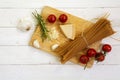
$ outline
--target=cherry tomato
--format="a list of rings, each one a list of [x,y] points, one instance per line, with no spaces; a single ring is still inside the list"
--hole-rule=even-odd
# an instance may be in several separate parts
[[[50,23],[54,23],[56,20],[56,16],[54,14],[50,14],[47,18],[47,19]]]
[[[94,57],[96,54],[97,53],[95,49],[91,48],[87,50],[87,56],[90,57]]]
[[[95,57],[95,59],[99,62],[100,62],[104,61],[105,57],[104,54],[100,53],[97,53]]]
[[[102,46],[102,50],[106,52],[110,52],[112,48],[111,45],[107,44],[105,44]]]
[[[68,18],[66,14],[62,14],[59,16],[59,20],[63,23],[66,22]]]
[[[85,55],[82,55],[79,59],[80,62],[84,64],[87,64],[89,60],[89,57]]]

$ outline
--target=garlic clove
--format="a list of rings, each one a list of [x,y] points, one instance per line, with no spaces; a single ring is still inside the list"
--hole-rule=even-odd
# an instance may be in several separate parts
[[[54,50],[60,45],[57,44],[53,44],[55,45],[52,45],[51,49]]]
[[[34,40],[33,45],[35,48],[40,48],[40,45],[38,40]]]

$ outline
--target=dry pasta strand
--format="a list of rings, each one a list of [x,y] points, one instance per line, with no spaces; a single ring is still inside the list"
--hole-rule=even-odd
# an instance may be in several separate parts
[[[61,56],[62,56],[61,59],[61,63],[65,63],[66,62],[74,56],[79,52],[84,49],[89,45],[97,41],[101,40],[106,37],[111,35],[115,33],[114,32],[112,28],[111,29],[110,21],[109,21],[106,19],[102,17],[103,18],[101,18],[93,25],[88,29],[90,30],[86,30],[84,33],[84,36],[88,44],[87,46],[86,43],[84,39],[83,40],[83,36],[82,38],[80,34],[80,37],[78,37],[73,41],[71,41],[62,46],[57,48],[55,51]]]

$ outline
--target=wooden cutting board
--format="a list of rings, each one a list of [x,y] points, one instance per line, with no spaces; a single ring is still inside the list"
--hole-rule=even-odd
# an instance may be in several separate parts
[[[39,30],[39,26],[37,26],[31,38],[29,45],[33,47],[34,47],[33,44],[34,40],[38,40],[40,45],[40,48],[39,49],[47,52],[56,56],[60,56],[55,54],[57,53],[53,52],[54,51],[50,48],[55,44],[57,44],[61,45],[65,43],[67,41],[69,41],[64,35],[61,30],[59,26],[61,26],[59,25],[64,23],[59,22],[58,19],[61,13],[62,15],[63,13],[67,15],[68,17],[68,19],[66,23],[63,24],[72,24],[75,28],[76,33],[75,35],[76,37],[81,34],[82,31],[88,29],[93,23],[89,21],[83,19],[72,15],[68,13],[52,8],[48,6],[44,6],[41,12],[41,14],[42,16],[45,21],[46,25],[46,27],[50,30],[54,28],[57,32],[58,34],[58,38],[56,39],[48,40],[44,40],[46,41],[42,42],[40,28]],[[79,52],[77,55],[70,59],[71,62],[82,65],[83,67],[84,65],[80,63],[79,62],[79,58],[81,55],[86,53],[86,50],[82,50],[84,51]],[[48,15],[51,15],[49,14],[54,14],[56,16],[57,20],[54,24],[49,23],[46,19],[47,19]],[[95,43],[91,45],[90,46],[90,47],[95,48],[97,51],[100,46],[100,41]],[[87,65],[88,68],[92,67],[94,60],[93,58],[92,58]]]

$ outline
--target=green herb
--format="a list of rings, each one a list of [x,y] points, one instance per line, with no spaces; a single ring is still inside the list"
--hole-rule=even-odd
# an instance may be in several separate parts
[[[37,11],[33,12],[35,13],[32,13],[35,18],[37,21],[37,25],[38,25],[40,29],[42,34],[41,35],[42,41],[43,41],[48,38],[50,38],[48,32],[49,32],[47,28],[45,27],[45,23],[41,15],[37,13]]]

